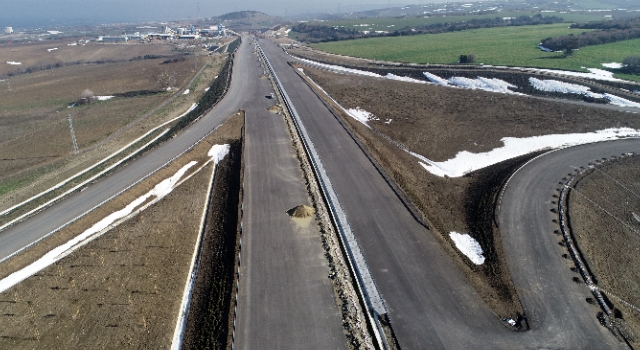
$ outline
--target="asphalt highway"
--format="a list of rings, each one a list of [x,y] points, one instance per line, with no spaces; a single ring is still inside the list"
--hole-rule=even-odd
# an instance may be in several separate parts
[[[246,118],[245,172],[245,187],[242,244],[235,349],[346,349],[346,339],[342,330],[341,320],[328,274],[329,270],[324,256],[317,224],[310,220],[293,219],[285,212],[301,204],[310,205],[302,174],[281,114],[270,113],[267,109],[278,101],[264,97],[274,92],[269,79],[259,79],[264,70],[257,66],[257,56],[252,54],[249,69],[253,83],[251,94],[261,97],[244,107]],[[248,50],[248,45],[241,50]]]
[[[5,257],[39,239],[100,203],[156,169],[193,144],[240,109],[246,110],[246,162],[245,213],[240,298],[238,306],[237,349],[346,349],[346,341],[330,281],[317,226],[312,223],[294,222],[284,211],[300,204],[309,204],[301,173],[281,116],[266,111],[275,101],[264,98],[273,91],[268,81],[259,79],[263,72],[257,56],[253,53],[249,38],[245,37],[235,57],[231,86],[225,98],[198,122],[181,132],[174,138],[83,191],[73,195],[30,218],[0,233],[0,259]]]
[[[521,333],[512,332],[491,312],[442,248],[434,236],[414,219],[365,154],[333,115],[287,63],[291,58],[273,43],[261,39],[261,44],[300,115],[322,159],[387,306],[396,336],[403,349],[525,349],[554,348],[593,349],[625,348],[594,318],[598,309],[584,302],[590,293],[585,286],[573,282],[569,262],[560,256],[565,253],[553,231],[552,197],[562,177],[592,159],[640,150],[640,140],[619,141],[581,146],[551,153],[532,162],[514,176],[503,198],[500,222],[509,267],[532,330]],[[258,80],[263,71],[246,38],[236,57],[231,86],[227,95],[214,109],[176,137],[83,191],[0,233],[0,259],[37,240],[148,174],[191,145],[239,109],[247,110],[245,214],[237,332],[237,348],[345,348],[345,341],[330,287],[316,228],[292,221],[283,212],[298,204],[308,204],[304,185],[280,117],[264,110],[271,104],[264,96],[272,91],[266,80]]]
[[[572,281],[568,263],[561,259],[556,237],[547,229],[517,234],[525,226],[532,226],[534,221],[551,224],[550,190],[541,204],[531,193],[545,192],[533,186],[513,196],[512,188],[519,188],[519,181],[515,177],[504,199],[503,208],[515,207],[514,202],[519,204],[516,212],[506,211],[501,218],[512,274],[517,276],[515,282],[532,327],[532,331],[519,333],[511,331],[490,311],[442,249],[433,234],[416,222],[367,157],[333,115],[287,63],[291,58],[271,42],[261,39],[260,44],[265,51],[304,123],[332,181],[388,308],[393,327],[402,349],[462,349],[466,348],[481,349],[557,348],[598,349],[624,347],[605,329],[599,325],[595,316],[597,311],[584,300],[591,294],[588,290]],[[550,242],[543,244],[534,239],[513,243],[512,235],[530,237],[547,237]],[[538,178],[540,169],[526,168],[517,175]],[[548,209],[539,215],[524,205],[546,205]],[[544,171],[564,173],[564,169],[547,169],[543,167]],[[545,185],[553,186],[559,182],[556,177]],[[566,151],[560,151],[547,156],[552,159]],[[523,221],[516,214],[529,215],[529,219]],[[582,154],[589,159],[589,152]],[[602,145],[593,145],[594,150]]]

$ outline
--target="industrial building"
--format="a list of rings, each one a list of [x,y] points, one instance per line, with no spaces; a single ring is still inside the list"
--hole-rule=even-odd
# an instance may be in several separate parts
[[[4,29],[4,33],[7,34],[12,34],[14,32],[12,27],[5,27]]]

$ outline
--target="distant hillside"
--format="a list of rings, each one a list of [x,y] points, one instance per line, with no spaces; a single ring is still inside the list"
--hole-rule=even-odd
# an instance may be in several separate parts
[[[212,17],[206,21],[212,24],[222,23],[229,28],[236,30],[261,30],[269,28],[282,23],[282,19],[259,12],[255,11],[239,11],[225,14],[217,17]]]
[[[228,13],[218,17],[219,19],[224,20],[234,20],[247,19],[259,17],[271,17],[263,13],[255,11],[237,11],[239,12],[234,12]]]

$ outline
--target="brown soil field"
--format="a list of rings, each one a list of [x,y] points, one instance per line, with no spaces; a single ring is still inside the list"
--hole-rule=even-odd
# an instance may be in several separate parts
[[[211,169],[210,164],[206,169],[186,182],[161,201],[137,216],[8,291],[0,295],[0,312],[3,323],[0,338],[0,347],[18,349],[64,349],[94,347],[99,348],[169,348],[198,230]]]
[[[89,345],[101,348],[169,348],[205,201],[212,165],[209,164],[159,202],[54,264],[0,295],[0,316],[6,318],[0,337],[0,348],[81,348]],[[226,143],[239,139],[244,121],[241,115],[236,115],[199,145],[179,159],[116,199],[1,265],[0,276],[5,276],[40,257],[51,248],[65,242],[107,215],[148,190],[191,160],[200,162],[185,175],[194,174],[207,159],[206,155],[212,144]]]
[[[100,65],[64,67],[52,70],[54,77],[42,72],[18,75],[14,80],[24,79],[26,84],[39,91],[33,99],[40,101],[40,106],[29,104],[29,88],[17,88],[10,92],[0,90],[0,98],[9,97],[7,105],[0,106],[0,152],[3,156],[0,165],[0,208],[7,208],[61,181],[114,152],[162,122],[172,119],[183,113],[203,95],[205,89],[217,75],[226,55],[219,55],[215,57],[199,57],[199,67],[208,64],[197,79],[189,83],[194,74],[194,61],[188,61],[162,65],[162,60],[148,60]],[[173,95],[166,93],[133,97],[120,97],[67,109],[67,105],[77,100],[84,88],[91,88],[97,96],[157,88],[162,85],[156,80],[157,76],[148,76],[149,71],[163,74],[167,69],[176,71],[176,81],[184,87],[188,84],[192,92],[187,95]],[[72,114],[76,135],[81,152],[78,156],[73,156],[67,114]],[[76,75],[81,71],[85,74],[85,78]]]
[[[640,268],[640,194],[640,157],[632,156],[600,165],[580,178],[569,193],[568,202],[568,213],[572,234],[585,262],[594,278],[594,282],[604,293],[620,315],[632,329],[636,339],[634,347],[640,346]]]
[[[640,122],[628,114],[574,105],[551,102],[540,103],[537,99],[470,90],[452,89],[429,85],[422,85],[371,78],[341,75],[304,66],[304,72],[345,108],[361,107],[381,120],[368,122],[374,131],[341,112],[337,112],[344,125],[353,133],[379,165],[406,196],[409,208],[417,208],[417,217],[424,216],[429,226],[441,240],[446,251],[455,258],[459,266],[480,294],[500,317],[512,317],[523,311],[510,279],[504,258],[499,231],[494,222],[495,200],[504,182],[516,168],[534,155],[513,159],[469,174],[460,178],[441,178],[426,172],[418,163],[417,159],[392,144],[385,137],[401,143],[411,150],[435,161],[443,161],[453,157],[460,151],[483,152],[502,145],[501,138],[534,136],[555,133],[584,132],[619,126],[640,127]],[[449,231],[468,233],[478,241],[485,252],[486,262],[480,266],[474,265],[456,249],[448,236]]]
[[[21,69],[43,65],[52,65],[58,63],[114,61],[126,61],[141,56],[150,55],[167,56],[175,54],[173,50],[175,46],[168,43],[160,42],[145,44],[132,43],[124,44],[114,44],[92,43],[85,45],[67,46],[75,40],[51,40],[26,43],[0,44],[0,57],[3,57],[3,62],[0,62],[0,76]],[[21,65],[9,65],[5,61],[21,62]],[[47,52],[53,48],[59,48],[58,50]]]

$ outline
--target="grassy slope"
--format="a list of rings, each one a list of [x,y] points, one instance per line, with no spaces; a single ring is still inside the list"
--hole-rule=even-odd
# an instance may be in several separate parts
[[[574,70],[583,71],[582,67],[603,68],[600,63],[613,62],[620,62],[627,56],[640,51],[640,39],[602,45],[586,47],[576,51],[572,58],[564,58],[558,53],[544,53],[536,47],[543,38],[574,33],[578,34],[584,30],[570,30],[566,24],[549,25],[492,28],[457,32],[398,37],[377,38],[314,44],[316,48],[333,53],[380,60],[422,63],[457,63],[459,55],[475,53],[478,63],[495,65],[524,66]],[[633,76],[620,75],[632,80]],[[633,80],[640,80],[639,76]]]

